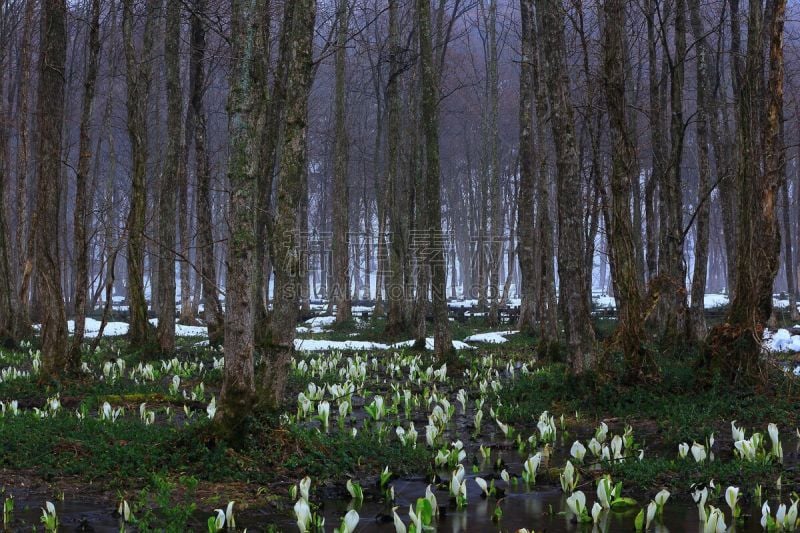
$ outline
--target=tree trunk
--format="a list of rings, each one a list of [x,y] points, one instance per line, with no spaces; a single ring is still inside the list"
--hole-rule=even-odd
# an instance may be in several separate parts
[[[537,279],[535,265],[536,240],[533,215],[534,211],[535,183],[534,153],[532,129],[533,125],[533,56],[534,52],[533,33],[533,0],[520,0],[521,38],[519,125],[519,156],[520,162],[519,193],[517,209],[519,241],[518,254],[521,279],[521,302],[518,326],[521,332],[532,335],[536,332],[535,315]]]
[[[61,155],[64,118],[64,74],[67,44],[66,23],[66,5],[64,0],[43,0],[41,12],[39,71],[39,83],[37,97],[38,135],[38,159],[36,177],[36,215],[33,222],[35,253],[35,274],[34,283],[42,302],[42,322],[41,329],[43,365],[41,379],[49,382],[61,380],[67,371],[67,328],[61,280],[61,259],[59,239],[52,236],[60,235],[60,195],[63,185]]]
[[[696,74],[697,116],[696,126],[698,151],[698,193],[699,203],[696,207],[696,238],[694,254],[694,268],[691,289],[690,325],[689,331],[695,343],[704,339],[707,332],[704,313],[704,297],[706,285],[709,248],[710,188],[710,170],[708,121],[712,111],[709,99],[713,96],[709,94],[708,51],[705,41],[703,24],[700,13],[699,0],[690,0],[689,7],[693,34],[697,42]]]
[[[92,0],[90,18],[91,22],[88,43],[89,52],[82,105],[79,139],[79,157],[76,175],[76,185],[74,219],[73,223],[75,260],[75,277],[74,302],[75,312],[73,341],[71,345],[68,365],[72,371],[79,369],[82,342],[84,338],[89,276],[89,254],[87,232],[89,221],[88,205],[90,201],[87,197],[87,182],[92,153],[90,147],[90,131],[98,69],[100,49],[100,0]]]
[[[10,259],[11,240],[8,225],[6,197],[7,184],[9,180],[8,167],[8,133],[6,127],[6,116],[4,108],[5,96],[3,89],[3,84],[0,83],[0,343],[16,343],[14,330],[15,320],[15,308],[13,268]],[[6,73],[6,53],[9,34],[0,33],[0,77],[4,77]]]
[[[21,49],[19,94],[20,98],[18,111],[19,119],[19,146],[17,151],[16,174],[16,212],[15,255],[12,265],[17,285],[18,303],[16,313],[15,336],[20,339],[29,336],[31,331],[30,316],[30,280],[33,267],[31,226],[32,220],[30,215],[29,200],[30,126],[30,94],[31,64],[33,53],[31,43],[34,30],[34,16],[35,2],[26,2],[23,18],[23,29]]]
[[[175,351],[175,299],[176,293],[175,270],[176,220],[176,178],[182,158],[183,142],[181,118],[182,110],[182,93],[180,83],[180,68],[179,64],[181,27],[181,5],[176,2],[167,2],[164,50],[165,58],[167,101],[167,128],[168,144],[166,157],[161,179],[161,184],[158,208],[159,212],[158,223],[159,244],[158,251],[158,325],[156,335],[161,352],[167,354]]]
[[[215,420],[219,436],[227,440],[241,439],[243,428],[255,402],[254,329],[253,281],[254,277],[255,219],[254,210],[257,183],[253,164],[257,143],[258,113],[251,107],[256,96],[251,86],[255,49],[254,0],[232,0],[231,28],[233,63],[228,104],[230,147],[228,173],[231,193],[229,208],[229,239],[227,257],[227,279],[224,345],[225,359],[223,383],[219,405]]]
[[[683,114],[683,87],[685,75],[686,37],[686,23],[685,0],[676,0],[675,5],[674,51],[669,64],[670,70],[670,101],[671,109],[669,166],[661,176],[659,191],[660,217],[661,222],[658,281],[650,285],[658,300],[656,314],[657,335],[671,347],[681,342],[685,332],[686,322],[686,292],[685,282],[686,274],[683,253],[683,235],[681,173],[684,129]]]
[[[154,30],[154,18],[158,7],[155,0],[147,0],[145,8],[146,12],[144,34],[142,49],[137,52],[133,37],[134,9],[133,0],[123,0],[123,34],[125,45],[125,56],[127,71],[127,117],[132,159],[130,205],[126,227],[128,239],[127,259],[129,319],[129,340],[132,347],[137,348],[143,347],[151,340],[151,328],[147,316],[147,303],[144,290],[144,273],[145,231],[147,199],[146,177],[148,152],[147,107],[151,76],[151,58]]]
[[[421,118],[424,135],[426,190],[426,220],[428,227],[424,228],[429,237],[428,243],[429,251],[426,261],[430,268],[431,296],[434,324],[434,350],[437,357],[443,359],[451,357],[453,353],[446,298],[446,257],[445,242],[441,224],[439,143],[438,120],[439,81],[434,66],[430,24],[430,0],[416,0],[416,18],[419,41],[421,68]]]
[[[490,253],[490,266],[488,283],[490,294],[490,306],[488,316],[488,324],[493,327],[499,326],[499,272],[502,259],[502,244],[504,235],[503,218],[501,210],[502,194],[500,183],[499,141],[498,132],[499,98],[497,35],[497,0],[490,0],[488,18],[488,73],[487,78],[489,103],[488,139],[490,155],[489,160],[489,172],[491,231],[488,249]]]
[[[750,0],[745,71],[741,79],[738,103],[738,145],[740,152],[739,167],[737,173],[740,193],[736,283],[733,300],[725,323],[713,329],[712,362],[731,380],[744,382],[757,380],[760,374],[761,339],[764,327],[772,312],[772,287],[778,268],[780,249],[777,215],[775,209],[778,188],[785,173],[785,153],[780,141],[780,124],[782,117],[784,72],[783,47],[783,34],[786,0],[775,0],[770,3],[769,52],[767,95],[763,95],[764,65],[763,15],[761,0]]]
[[[790,203],[788,185],[788,181],[784,175],[781,186],[783,199],[783,218],[784,234],[783,238],[784,244],[784,260],[789,306],[790,319],[796,321],[800,318],[797,308],[797,299],[795,281],[795,266],[792,245],[793,241],[792,236],[792,229],[790,213]]]
[[[651,172],[645,187],[646,246],[647,250],[646,259],[648,281],[652,281],[658,274],[658,248],[657,244],[659,231],[658,216],[655,200],[658,185],[663,181],[663,175],[666,171],[666,150],[667,144],[664,131],[663,116],[663,96],[665,91],[659,73],[657,50],[658,36],[656,26],[656,0],[647,0],[648,67],[649,79],[649,108],[652,152]]]
[[[271,250],[275,272],[273,305],[274,309],[269,326],[260,385],[260,400],[266,407],[275,407],[281,401],[287,378],[289,360],[293,353],[296,322],[298,313],[300,261],[303,251],[299,244],[297,228],[298,210],[303,190],[302,184],[307,168],[306,148],[308,101],[312,78],[313,37],[316,8],[316,0],[299,0],[286,5],[282,32],[291,32],[288,39],[281,41],[292,47],[287,72],[285,122],[278,177],[276,212],[271,232],[273,236]]]
[[[550,118],[557,160],[558,252],[557,257],[560,288],[559,292],[560,304],[564,311],[563,321],[567,344],[569,365],[573,373],[580,374],[595,367],[594,342],[595,338],[585,294],[583,257],[584,247],[584,237],[581,230],[583,213],[579,163],[575,137],[574,112],[570,99],[565,57],[566,49],[563,30],[563,17],[559,5],[547,0],[537,0],[539,31],[543,38],[542,46],[543,58],[542,72],[549,88]]]
[[[539,245],[536,257],[537,299],[537,317],[540,323],[540,333],[543,347],[558,340],[558,310],[556,290],[554,260],[555,254],[550,199],[551,184],[547,151],[545,143],[545,129],[548,118],[548,104],[546,84],[542,73],[541,44],[534,33],[534,45],[532,78],[536,97],[536,131],[535,154],[537,178],[536,183],[536,235]],[[537,22],[532,27],[537,27]]]
[[[205,89],[205,72],[204,67],[206,47],[206,30],[203,15],[206,11],[206,0],[195,0],[195,8],[198,12],[192,16],[191,99],[192,113],[194,120],[195,169],[197,183],[196,202],[197,224],[197,253],[199,257],[199,275],[196,283],[202,284],[202,298],[204,306],[204,319],[208,328],[210,344],[216,346],[223,344],[225,319],[220,301],[217,280],[213,226],[210,165],[206,148],[207,140],[207,120],[203,97]],[[249,66],[243,66],[239,68],[252,68]]]
[[[605,25],[604,60],[604,81],[611,136],[612,167],[610,176],[611,192],[610,226],[607,235],[609,244],[616,299],[619,311],[618,325],[616,332],[621,344],[625,363],[625,376],[629,382],[634,383],[649,372],[650,361],[645,346],[645,332],[642,321],[644,308],[643,287],[638,273],[634,234],[631,219],[631,190],[633,181],[638,180],[639,172],[635,154],[635,143],[628,129],[629,122],[626,116],[627,105],[625,95],[625,58],[624,37],[626,13],[624,0],[606,0],[604,5]]]
[[[333,213],[333,240],[332,245],[334,286],[331,300],[336,306],[336,322],[341,323],[351,318],[351,312],[349,248],[350,244],[349,233],[349,196],[347,180],[348,170],[348,152],[349,146],[346,122],[345,70],[346,66],[346,44],[349,13],[347,0],[337,0],[337,38],[335,60],[335,92],[334,115],[335,126],[334,141]]]
[[[389,77],[386,89],[387,113],[387,148],[386,165],[388,194],[391,199],[388,206],[389,246],[390,255],[387,290],[388,307],[385,332],[389,338],[395,338],[408,330],[405,309],[405,276],[406,254],[408,243],[406,238],[407,232],[406,218],[407,208],[405,200],[407,196],[404,177],[398,171],[399,157],[401,106],[399,87],[401,73],[398,10],[398,0],[389,0]]]

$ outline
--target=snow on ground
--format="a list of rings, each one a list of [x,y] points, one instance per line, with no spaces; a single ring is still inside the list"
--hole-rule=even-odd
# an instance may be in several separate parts
[[[306,352],[336,350],[383,350],[396,349],[413,346],[414,340],[404,341],[389,345],[381,343],[349,340],[345,341],[335,341],[319,339],[295,339],[294,344],[296,350]],[[453,341],[453,347],[457,350],[475,348],[461,341]],[[434,350],[434,340],[432,336],[426,339],[426,350]]]
[[[304,324],[308,324],[312,328],[330,327],[335,323],[336,317],[332,316],[320,316],[307,319]]]
[[[603,294],[601,295],[592,295],[592,303],[599,308],[603,308],[612,309],[616,307],[616,301],[614,297]]]
[[[415,341],[413,340],[402,341],[388,346],[391,348],[397,348],[412,347]],[[473,349],[475,348],[461,341],[452,340],[453,348],[457,350],[466,349]],[[434,350],[434,337],[426,337],[426,350]]]
[[[704,295],[704,308],[711,309],[721,307],[729,304],[728,296],[724,294],[709,293]],[[592,302],[596,307],[601,308],[612,309],[616,307],[616,302],[614,297],[606,294],[593,293],[592,298]],[[782,300],[774,300],[776,307],[784,307],[788,306],[788,301]]]
[[[723,294],[704,294],[704,308],[708,309],[713,308],[725,306],[729,304],[729,299],[727,295]]]
[[[183,337],[206,337],[208,334],[208,329],[204,326],[189,326],[176,323],[176,336]],[[156,328],[158,324],[158,318],[153,318],[148,321]]]
[[[505,336],[518,333],[518,330],[506,330],[508,331],[488,332],[471,335],[463,340],[466,342],[477,342],[493,344],[499,344],[507,342],[509,340]]]
[[[793,335],[786,329],[781,328],[775,332],[765,331],[764,334],[765,348],[774,352],[800,352],[800,335]]]
[[[121,336],[127,334],[129,327],[128,323],[122,322],[107,322],[104,330],[103,335],[111,337],[116,336]],[[85,338],[96,338],[98,335],[101,323],[100,321],[87,317],[85,321]],[[67,323],[69,333],[74,333],[75,323],[73,320],[69,320]],[[35,325],[35,329],[39,329],[40,325]]]
[[[208,335],[207,328],[203,326],[189,326],[176,324],[176,335],[182,337],[204,337]],[[106,323],[103,333],[103,335],[109,337],[122,336],[127,334],[129,329],[129,324],[125,322],[115,322],[111,321]],[[92,318],[87,317],[85,324],[85,338],[96,338],[99,333],[101,322]],[[74,333],[75,325],[74,320],[69,320],[67,323],[69,333]],[[148,322],[157,327],[158,319],[152,319]],[[39,329],[40,325],[36,324],[34,328]]]
[[[299,351],[310,352],[317,351],[340,350],[385,350],[390,348],[387,344],[362,341],[337,341],[314,339],[294,339],[294,348]]]
[[[465,300],[448,301],[448,307],[455,308],[464,308],[477,307],[478,303],[477,299],[463,299]]]

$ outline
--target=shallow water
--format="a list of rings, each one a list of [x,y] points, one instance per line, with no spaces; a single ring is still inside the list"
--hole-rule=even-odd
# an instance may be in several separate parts
[[[576,523],[567,507],[565,495],[555,486],[534,486],[528,489],[521,480],[516,486],[508,486],[500,479],[495,480],[496,486],[507,490],[500,499],[483,497],[473,474],[469,473],[467,479],[468,505],[459,511],[450,499],[444,482],[434,489],[441,511],[436,530],[443,533],[498,531],[515,531],[522,527],[532,531],[555,533],[600,531],[608,533],[633,531],[638,507],[625,512],[605,512],[598,526]],[[422,478],[392,480],[396,499],[392,505],[371,498],[379,491],[374,487],[365,487],[366,500],[356,508],[360,515],[359,532],[393,532],[392,507],[396,507],[399,515],[408,526],[410,520],[408,514],[409,506],[425,493],[428,481]],[[55,501],[62,531],[120,532],[120,521],[109,502],[95,502],[86,498],[66,496],[65,501]],[[663,518],[649,530],[662,533],[703,532],[697,509],[687,491],[682,494],[673,494],[665,506]],[[237,525],[251,532],[265,531],[270,524],[282,531],[298,531],[290,510],[285,514],[275,514],[274,509],[263,508],[237,512]],[[38,526],[46,495],[16,493],[14,518],[7,531],[29,530],[34,525]],[[312,491],[312,502],[320,505],[320,512],[325,517],[326,531],[331,531],[339,525],[343,516],[353,505],[348,498],[319,496]],[[761,514],[759,507],[753,504],[744,507],[744,520],[728,531],[751,533],[762,531],[759,522]],[[206,521],[211,513],[196,513],[187,531],[206,531]],[[583,481],[579,489],[587,495],[587,508],[591,507],[596,498],[594,482]],[[730,527],[730,512],[721,496],[718,501],[708,502],[723,509]],[[498,524],[491,519],[497,505],[504,511]],[[773,511],[778,507],[773,489],[770,501]],[[782,501],[788,504],[790,491],[784,490]],[[636,499],[644,506],[648,500],[643,496]],[[797,453],[793,445],[791,454],[796,461]],[[519,471],[510,460],[508,468]],[[127,531],[136,531],[130,525]],[[484,474],[486,480],[493,476]]]

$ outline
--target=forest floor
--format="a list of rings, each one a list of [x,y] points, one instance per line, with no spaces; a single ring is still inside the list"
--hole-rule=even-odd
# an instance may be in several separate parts
[[[458,368],[444,368],[426,352],[399,350],[300,353],[293,364],[285,406],[280,413],[255,413],[244,446],[233,451],[209,437],[209,420],[222,382],[221,353],[198,338],[181,338],[178,355],[166,359],[147,351],[129,352],[123,338],[104,340],[96,352],[84,354],[84,377],[62,384],[59,393],[37,384],[39,355],[34,346],[0,353],[0,499],[14,498],[16,510],[6,517],[9,531],[36,523],[46,500],[56,502],[62,525],[74,530],[116,531],[123,522],[115,511],[124,499],[133,511],[129,530],[206,531],[206,519],[234,500],[238,525],[252,531],[281,531],[294,526],[290,489],[307,475],[313,482],[312,509],[334,526],[353,503],[345,486],[348,478],[363,486],[365,500],[356,507],[369,521],[365,530],[391,527],[393,505],[401,505],[400,518],[408,522],[407,510],[431,483],[442,505],[448,502],[448,481],[459,463],[465,465],[470,482],[468,507],[474,514],[481,489],[471,481],[479,476],[498,483],[487,517],[501,509],[502,493],[541,494],[563,507],[560,477],[569,458],[581,476],[577,486],[593,496],[595,480],[606,474],[624,485],[623,494],[643,505],[663,487],[686,505],[690,484],[714,482],[716,487],[739,486],[746,502],[753,503],[757,485],[770,495],[800,491],[800,433],[800,382],[775,359],[768,359],[769,383],[757,389],[742,389],[699,371],[695,353],[657,354],[661,374],[657,382],[625,387],[615,379],[616,356],[610,355],[607,373],[575,381],[560,361],[536,361],[535,339],[505,332],[503,344],[473,343],[476,348],[459,351]],[[308,339],[381,341],[382,320],[356,322],[301,335]],[[765,436],[758,457],[748,461],[735,453],[730,422]],[[588,451],[581,462],[571,453],[576,439],[589,449],[592,438],[614,451],[615,434],[624,445],[609,457]],[[772,457],[766,424],[777,423],[783,443],[783,463]],[[453,325],[456,340],[487,331],[482,320]],[[706,461],[678,457],[679,443],[705,445]],[[522,482],[526,460],[538,452],[542,460],[535,481]],[[613,320],[596,323],[602,338],[613,329]],[[452,521],[462,512],[452,499],[448,515]],[[497,524],[517,525],[508,512]],[[327,432],[324,425],[324,402],[330,406]]]

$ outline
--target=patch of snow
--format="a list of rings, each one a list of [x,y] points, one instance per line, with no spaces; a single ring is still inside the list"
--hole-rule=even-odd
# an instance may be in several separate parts
[[[613,296],[609,296],[605,294],[594,296],[593,294],[592,300],[593,304],[600,308],[612,309],[616,307],[616,301]]]
[[[208,337],[208,329],[204,326],[189,326],[180,324],[176,324],[176,336],[183,337]],[[155,327],[158,327],[158,318],[154,318],[148,321]]]
[[[330,327],[335,323],[336,317],[332,316],[319,316],[308,319],[304,322],[313,328]]]
[[[488,332],[471,335],[464,339],[465,342],[477,342],[495,344],[500,344],[509,341],[505,336],[519,332],[515,330],[507,330],[509,331]]]
[[[782,328],[774,332],[765,331],[764,336],[765,344],[765,348],[774,352],[800,352],[800,335],[793,335],[787,330]]]
[[[729,299],[727,295],[723,294],[718,294],[713,293],[709,294],[704,294],[704,308],[708,309],[713,308],[725,306],[729,304]]]
[[[313,339],[294,339],[294,350],[307,352],[335,350],[384,350],[389,349],[387,345],[379,343],[360,341],[337,341]]]
[[[388,346],[391,348],[399,348],[412,347],[415,341],[413,340],[402,341]],[[453,348],[457,350],[466,349],[474,349],[474,347],[460,341],[454,340],[452,342]],[[425,345],[426,350],[434,350],[434,337],[427,337]]]
[[[121,336],[127,334],[129,327],[128,323],[122,322],[107,322],[103,334],[105,336],[111,337],[116,336]],[[98,336],[101,323],[100,321],[90,318],[86,318],[85,325],[85,331],[84,336],[87,338],[95,338]],[[67,322],[67,324],[69,333],[74,333],[75,325],[75,321],[71,320]]]

